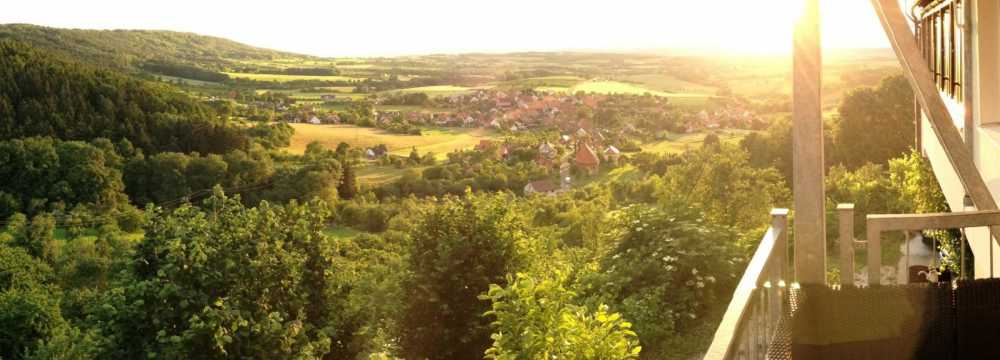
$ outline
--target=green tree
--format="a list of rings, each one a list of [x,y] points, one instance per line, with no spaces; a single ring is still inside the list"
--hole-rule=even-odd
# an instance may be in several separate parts
[[[485,315],[497,318],[493,323],[493,345],[485,352],[487,359],[607,359],[636,359],[641,351],[635,332],[631,330],[632,324],[626,321],[617,313],[611,313],[606,305],[600,305],[596,311],[574,304],[576,294],[564,287],[565,276],[559,274],[537,278],[527,274],[519,273],[513,278],[508,278],[508,287],[493,285],[482,299],[491,301],[492,307]]]
[[[721,144],[719,149],[705,148],[694,149],[685,153],[678,164],[670,166],[659,182],[655,195],[661,204],[669,206],[676,204],[684,204],[699,210],[707,221],[717,224],[724,224],[732,226],[741,231],[760,229],[768,224],[770,209],[788,201],[789,195],[788,190],[777,171],[772,168],[759,169],[749,166],[747,154],[736,146]]]
[[[749,247],[738,242],[739,234],[730,227],[717,225],[703,219],[697,210],[681,203],[670,206],[635,205],[626,209],[615,225],[609,228],[609,235],[617,245],[601,258],[596,272],[582,276],[582,283],[591,304],[608,304],[626,318],[634,322],[634,330],[644,347],[642,358],[655,359],[687,359],[704,349],[735,284],[744,264],[733,260],[745,258]]]
[[[474,196],[470,194],[466,198],[446,197],[442,203],[424,211],[412,230],[410,266],[413,275],[404,284],[407,303],[400,326],[402,332],[400,339],[403,356],[407,358],[436,359],[480,359],[490,344],[490,319],[481,315],[489,309],[489,304],[478,299],[479,295],[487,291],[492,284],[506,285],[506,276],[524,268],[529,258],[527,254],[532,242],[525,223],[511,208],[502,196]]]
[[[888,160],[904,154],[914,145],[914,130],[915,122],[913,106],[914,100],[911,86],[901,74],[885,78],[876,88],[858,88],[847,93],[838,108],[838,116],[834,122],[833,134],[835,143],[833,156],[835,161],[851,169],[859,167],[866,163],[885,164]]]
[[[217,189],[216,195],[204,202],[201,208],[187,205],[166,213],[158,213],[147,227],[145,239],[137,246],[133,279],[126,288],[123,310],[118,313],[114,333],[119,357],[199,358],[208,359],[253,357],[268,358],[352,358],[351,354],[340,353],[343,344],[351,344],[352,320],[341,311],[347,288],[338,274],[337,245],[322,233],[330,213],[322,202],[274,206],[265,202],[255,208],[246,208],[236,199],[226,197]]]
[[[343,164],[343,171],[342,178],[337,190],[340,197],[344,199],[353,199],[357,194],[358,190],[358,186],[355,171],[351,161],[345,160]]]

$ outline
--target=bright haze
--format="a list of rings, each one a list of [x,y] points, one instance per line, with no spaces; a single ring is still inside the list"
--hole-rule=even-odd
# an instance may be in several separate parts
[[[790,50],[792,26],[802,0],[671,0],[667,1],[633,0],[600,1],[506,0],[502,1],[456,0],[269,1],[191,0],[150,1],[146,0],[31,0],[8,2],[0,13],[0,23],[28,23],[53,27],[99,29],[148,29],[182,31],[224,37],[256,46],[322,56],[371,56],[446,53],[551,50],[604,50],[619,51],[672,48],[677,49],[712,50],[759,54],[784,53]],[[868,0],[824,0],[822,4],[824,45],[829,48],[887,48],[887,43]]]

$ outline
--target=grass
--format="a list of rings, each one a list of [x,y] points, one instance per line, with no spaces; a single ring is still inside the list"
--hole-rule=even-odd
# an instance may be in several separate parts
[[[227,72],[225,73],[233,78],[238,78],[262,81],[283,82],[287,82],[299,80],[339,81],[360,81],[365,79],[355,77],[341,76],[299,75],[273,74],[240,73]]]
[[[667,74],[644,74],[640,75],[632,75],[624,78],[627,82],[633,82],[650,89],[672,93],[689,93],[711,95],[716,93],[717,89],[713,87],[682,80]]]
[[[585,79],[575,76],[547,76],[543,77],[536,77],[507,81],[500,84],[504,86],[517,87],[524,87],[543,88],[547,87],[556,88],[569,88],[585,80]]]
[[[379,166],[371,165],[359,169],[357,173],[357,178],[360,184],[378,186],[388,184],[396,181],[402,177],[408,170],[422,171],[427,166],[421,167],[397,168],[393,166]]]
[[[709,134],[706,132],[698,132],[700,133],[680,134],[671,134],[662,140],[643,144],[642,148],[644,152],[648,152],[662,154],[679,154],[689,149],[701,146],[705,138]],[[752,131],[745,130],[734,130],[728,129],[718,131],[717,134],[722,142],[727,143],[737,143],[744,137]]]
[[[419,153],[433,152],[440,158],[453,151],[470,148],[478,144],[480,140],[492,137],[492,132],[484,129],[442,128],[426,129],[422,136],[394,134],[377,129],[360,127],[349,125],[329,125],[291,124],[296,131],[288,150],[294,153],[303,153],[306,145],[313,141],[317,141],[329,148],[335,148],[341,142],[347,143],[353,147],[360,148],[373,147],[380,144],[384,144],[390,149],[390,153],[403,156],[408,155],[412,148],[416,147]]]
[[[650,94],[654,96],[666,97],[672,102],[679,105],[690,106],[695,106],[704,104],[708,99],[715,96],[711,94],[680,92],[670,92],[654,90],[638,84],[629,83],[617,81],[601,80],[593,80],[578,83],[570,87],[555,85],[538,86],[535,90],[551,92],[563,92],[574,93],[579,92],[603,94],[615,94],[638,95]]]
[[[172,83],[176,82],[187,85],[207,87],[208,86],[219,86],[221,83],[204,81],[163,75],[154,75],[158,80]]]
[[[467,87],[450,85],[439,85],[437,86],[429,86],[409,88],[385,91],[381,94],[401,94],[424,93],[431,97],[450,96],[469,93],[476,89]]]
[[[362,232],[353,229],[348,227],[340,226],[333,226],[323,230],[324,234],[334,239],[350,239],[362,233]]]

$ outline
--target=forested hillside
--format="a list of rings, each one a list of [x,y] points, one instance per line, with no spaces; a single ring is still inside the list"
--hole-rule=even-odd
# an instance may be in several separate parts
[[[137,79],[111,71],[71,62],[53,54],[35,49],[20,43],[5,40],[0,42],[0,138],[17,138],[31,136],[49,136],[71,140],[87,140],[99,137],[114,139],[128,138],[135,146],[145,150],[214,153],[245,147],[247,141],[242,131],[219,119],[213,110],[190,96],[174,88]]]
[[[281,57],[305,58],[306,56],[259,48],[220,38],[189,33],[166,31],[132,30],[96,30],[62,29],[23,24],[0,25],[0,40],[9,38],[25,42],[43,49],[60,52],[78,59],[85,59],[98,65],[112,67],[123,70],[134,70],[149,61],[155,60],[163,62],[185,64],[195,64],[201,67],[218,70],[235,59],[244,60],[268,60]]]

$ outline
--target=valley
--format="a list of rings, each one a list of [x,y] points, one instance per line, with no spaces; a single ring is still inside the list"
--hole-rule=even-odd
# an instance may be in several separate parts
[[[381,56],[323,57],[255,47],[216,37],[174,31],[65,29],[21,24],[0,25],[0,193],[0,356],[5,359],[90,358],[515,359],[692,359],[703,355],[752,251],[770,223],[770,210],[791,204],[791,68],[788,55],[742,55],[674,50],[539,51]],[[856,202],[860,212],[906,211],[941,203],[939,193],[914,190],[913,183],[934,181],[923,158],[913,152],[912,95],[890,50],[833,50],[824,62],[823,108],[827,141],[828,203]],[[864,131],[871,123],[893,138],[877,138]]]

